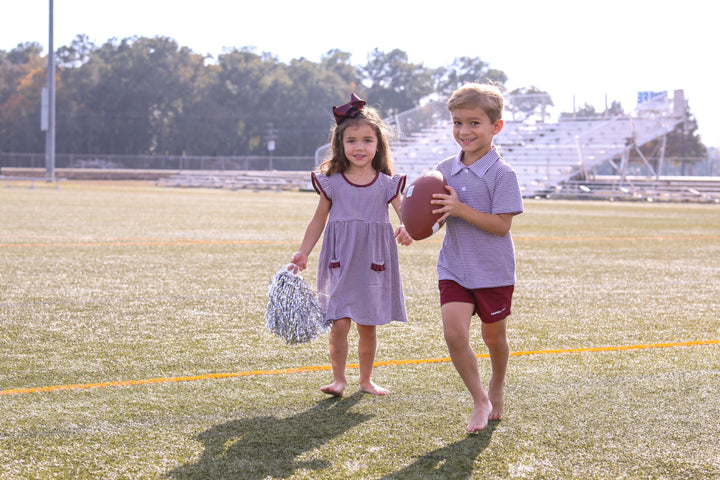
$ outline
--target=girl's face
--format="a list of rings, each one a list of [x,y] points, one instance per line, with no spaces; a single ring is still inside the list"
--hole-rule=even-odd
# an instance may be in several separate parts
[[[345,156],[349,162],[351,168],[363,170],[372,168],[372,162],[377,152],[378,146],[378,138],[373,128],[367,123],[362,122],[356,124],[347,126],[343,133],[343,144]]]

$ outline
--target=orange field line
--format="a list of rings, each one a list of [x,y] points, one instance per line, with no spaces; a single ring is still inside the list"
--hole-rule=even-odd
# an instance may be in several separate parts
[[[609,241],[628,240],[632,241],[667,240],[715,240],[720,239],[720,235],[682,235],[680,236],[611,236],[577,237],[512,237],[516,241],[590,241],[588,240],[596,241],[600,240],[605,241]]]
[[[209,374],[190,376],[94,383],[61,385],[52,386],[12,389],[0,391],[0,396],[72,390],[117,387],[192,381],[231,378],[249,376],[278,375],[314,372],[331,370],[331,365],[324,365],[268,370],[249,371],[230,373]],[[635,345],[555,349],[511,352],[510,356],[518,356],[598,352],[620,351],[659,348],[711,345],[720,345],[720,340],[701,340],[700,341],[674,342]],[[377,362],[373,366],[391,366],[417,364],[441,363],[451,361],[450,357],[442,357],[444,358],[396,360]],[[359,368],[358,364],[349,364],[346,368],[353,369]],[[488,358],[489,354],[478,354],[477,358]]]

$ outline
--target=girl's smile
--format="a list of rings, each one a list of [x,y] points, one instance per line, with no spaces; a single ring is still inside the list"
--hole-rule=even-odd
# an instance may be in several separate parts
[[[350,164],[350,168],[354,167],[361,170],[368,168],[372,168],[372,162],[377,152],[378,146],[378,141],[377,136],[373,128],[366,123],[359,123],[355,125],[349,125],[345,130],[343,134],[343,143],[345,156]]]

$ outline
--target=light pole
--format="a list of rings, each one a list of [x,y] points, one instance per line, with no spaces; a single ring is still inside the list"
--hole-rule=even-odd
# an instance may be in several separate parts
[[[47,121],[46,144],[46,179],[53,182],[55,178],[55,65],[53,31],[53,0],[49,0],[49,40],[47,70]]]
[[[269,170],[272,171],[273,169],[273,153],[275,149],[275,141],[273,138],[272,140],[268,140],[267,145],[267,146],[269,153]]]
[[[267,143],[267,147],[269,154],[269,163],[268,168],[271,172],[274,169],[273,164],[273,154],[275,150],[276,146],[276,142],[278,131],[273,128],[273,122],[268,123]]]

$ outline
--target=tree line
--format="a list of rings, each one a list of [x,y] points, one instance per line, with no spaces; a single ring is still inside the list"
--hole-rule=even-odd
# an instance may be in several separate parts
[[[478,58],[460,57],[447,67],[431,68],[409,62],[407,54],[397,49],[387,52],[374,50],[363,67],[350,64],[350,53],[331,49],[316,63],[300,57],[285,64],[269,53],[257,53],[249,48],[235,48],[218,55],[217,59],[198,54],[167,37],[111,39],[98,47],[84,35],[79,35],[68,45],[56,51],[56,149],[58,153],[188,155],[259,155],[267,153],[269,140],[273,142],[275,155],[312,155],[317,147],[327,141],[332,119],[331,106],[345,103],[353,91],[378,108],[386,116],[413,108],[427,95],[448,93],[466,81],[491,81],[503,86],[508,77]],[[8,52],[0,50],[0,152],[44,152],[44,133],[40,131],[41,91],[46,83],[46,57],[38,43],[25,43]]]
[[[214,57],[201,55],[167,37],[111,39],[99,46],[80,34],[71,43],[56,50],[56,152],[79,154],[226,156],[266,155],[271,141],[276,156],[312,156],[317,147],[327,142],[332,121],[331,106],[345,103],[353,91],[379,109],[384,117],[411,109],[433,94],[442,98],[467,81],[491,82],[503,88],[508,75],[476,57],[459,57],[445,67],[431,68],[410,62],[407,54],[398,48],[386,53],[375,48],[364,65],[352,65],[350,54],[337,49],[329,50],[317,63],[300,57],[285,64],[269,52],[258,53],[250,48],[232,48]],[[46,60],[40,44],[29,41],[9,51],[0,50],[0,153],[39,153],[45,151],[45,134],[40,130],[41,90],[46,85]],[[703,155],[705,148],[696,132],[697,124],[688,110],[684,129],[671,136],[668,147],[674,155]],[[549,107],[553,102],[542,90],[530,85],[507,93],[523,95],[523,100],[508,107],[513,116],[537,112],[542,97]],[[622,113],[622,106],[614,101],[609,112],[597,112],[587,104],[571,114],[589,117]]]

